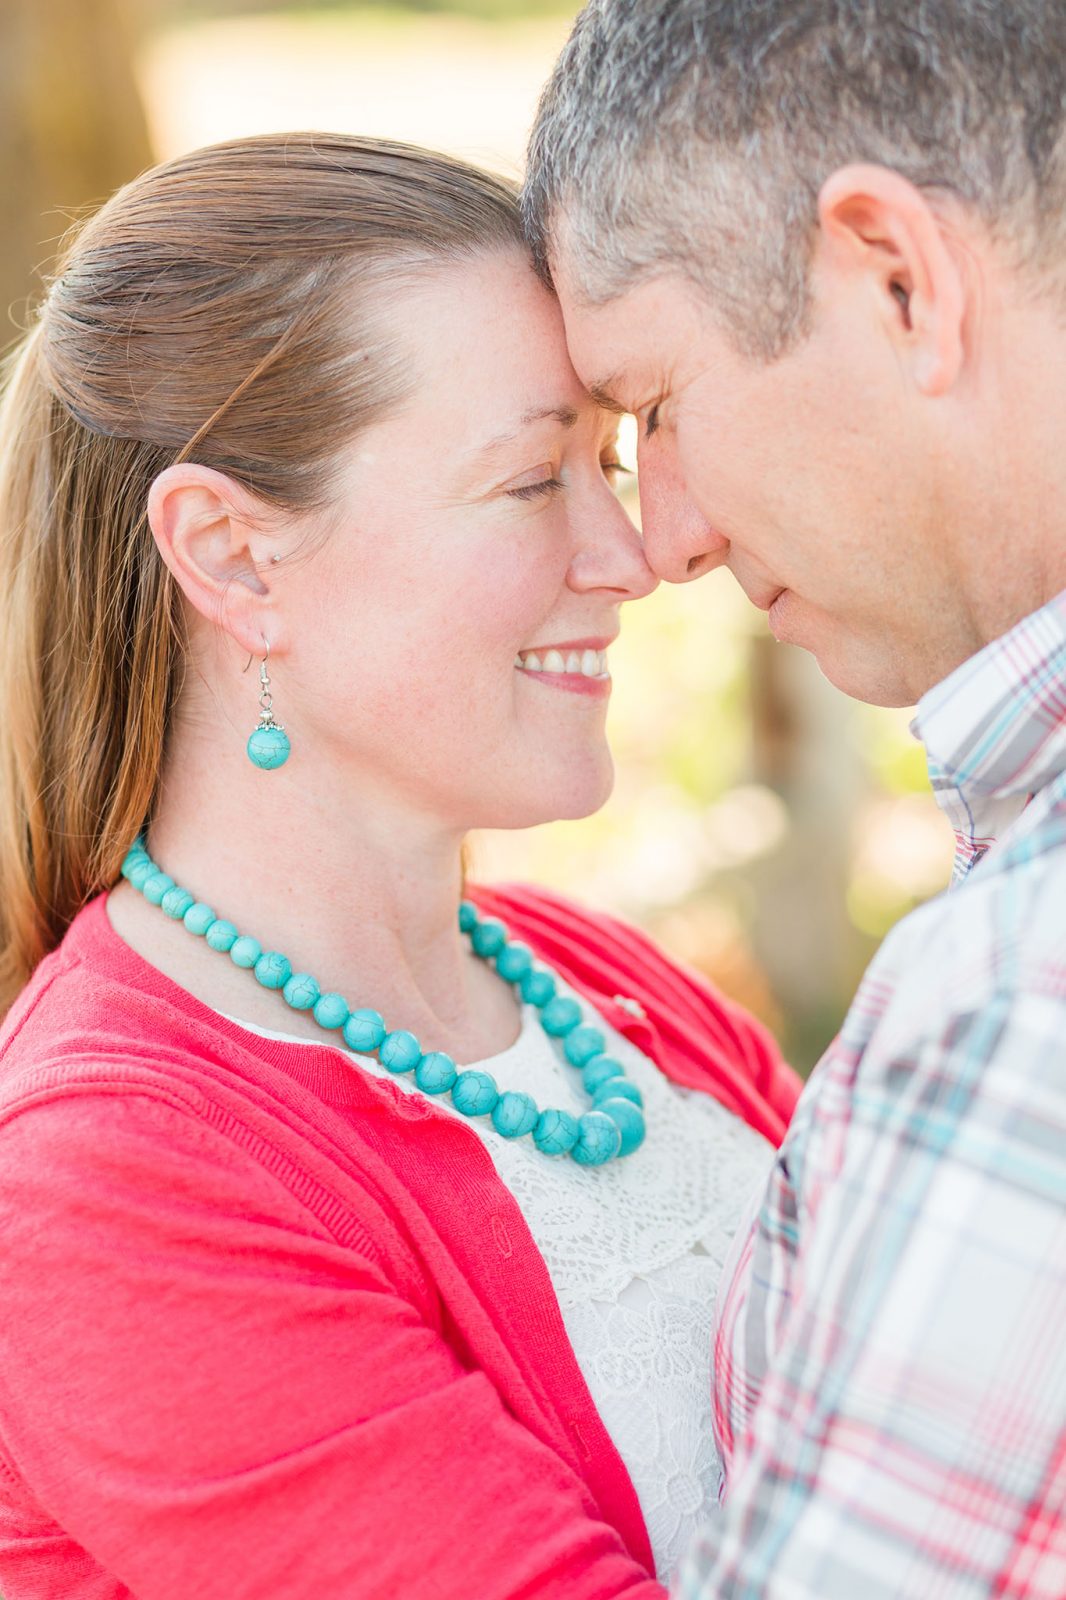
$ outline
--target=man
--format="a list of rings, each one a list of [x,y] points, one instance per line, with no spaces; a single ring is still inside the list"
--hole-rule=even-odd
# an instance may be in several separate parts
[[[1060,0],[595,0],[580,16],[539,109],[524,196],[531,240],[560,294],[576,369],[603,401],[640,419],[641,500],[648,560],[662,577],[680,582],[727,565],[781,639],[809,649],[840,689],[874,703],[917,707],[934,787],[957,832],[954,890],[906,919],[882,947],[837,1040],[806,1089],[749,1237],[740,1243],[718,1307],[716,1423],[729,1471],[725,1500],[681,1572],[682,1595],[760,1600],[1062,1600],[1066,1590],[1066,14]]]

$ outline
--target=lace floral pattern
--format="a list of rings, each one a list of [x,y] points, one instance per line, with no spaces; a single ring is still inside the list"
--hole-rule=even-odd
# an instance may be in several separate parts
[[[630,1475],[644,1515],[660,1581],[669,1582],[698,1523],[716,1507],[722,1477],[711,1425],[711,1362],[714,1296],[725,1259],[754,1187],[765,1177],[773,1155],[768,1142],[708,1096],[676,1087],[628,1041],[599,1018],[611,1053],[644,1095],[648,1137],[633,1156],[594,1169],[541,1155],[530,1139],[504,1140],[484,1118],[468,1123],[487,1145],[501,1179],[514,1197],[547,1266],[576,1358],[601,1417]],[[509,1050],[477,1065],[493,1073],[501,1088],[523,1089],[539,1102],[582,1112],[589,1107],[578,1076],[543,1032],[535,1008],[525,1007],[521,1036]],[[410,1077],[394,1078],[408,1092],[421,1093]],[[385,1073],[375,1059],[359,1057],[369,1072]]]

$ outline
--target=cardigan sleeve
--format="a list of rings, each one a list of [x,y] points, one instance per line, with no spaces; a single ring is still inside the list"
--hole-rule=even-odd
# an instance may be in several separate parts
[[[224,1132],[200,1121],[190,1108],[129,1089],[65,1094],[28,1105],[0,1130],[0,1435],[10,1462],[46,1513],[139,1600],[356,1600],[400,1596],[407,1600],[663,1600],[664,1592],[630,1556],[568,1464],[513,1417],[484,1373],[465,1367],[444,1336],[442,1310],[416,1274],[394,1270],[407,1245],[367,1237],[365,1246],[341,1245],[298,1195]]]

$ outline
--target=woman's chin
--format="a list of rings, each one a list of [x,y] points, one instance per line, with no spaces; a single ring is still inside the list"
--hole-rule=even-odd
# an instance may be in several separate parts
[[[602,761],[580,773],[569,771],[560,781],[532,783],[523,792],[507,799],[500,797],[490,816],[481,816],[473,826],[480,829],[519,830],[557,821],[576,820],[590,816],[602,808],[610,796],[614,785],[614,766],[607,754]]]

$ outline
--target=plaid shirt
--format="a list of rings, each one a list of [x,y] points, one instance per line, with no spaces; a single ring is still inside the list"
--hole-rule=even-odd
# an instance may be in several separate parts
[[[807,1085],[750,1230],[742,1230],[723,1278],[716,1343],[715,1425],[728,1471],[725,1498],[682,1565],[677,1592],[685,1600],[1058,1600],[1066,1596],[1066,592],[966,663],[922,700],[913,729],[926,745],[934,788],[957,833],[954,889],[906,918],[885,941],[836,1040]]]

